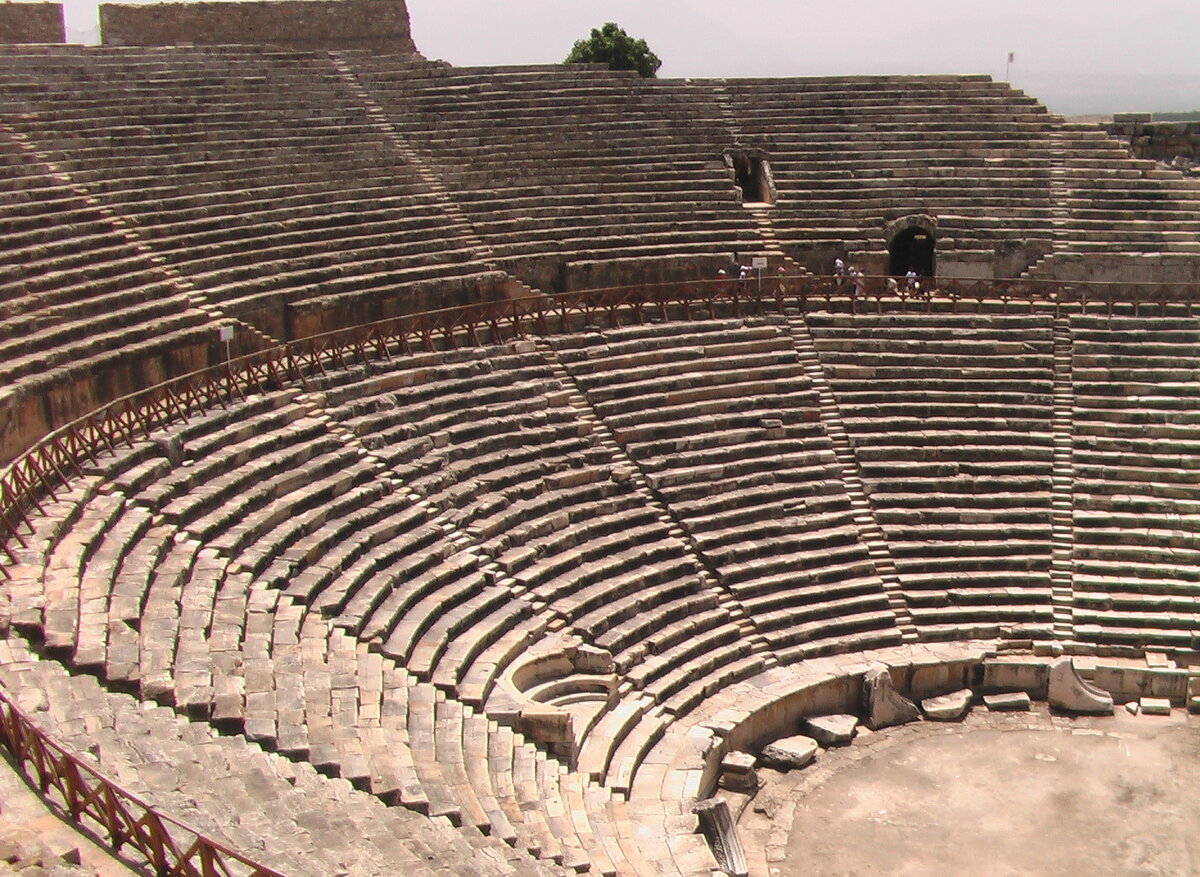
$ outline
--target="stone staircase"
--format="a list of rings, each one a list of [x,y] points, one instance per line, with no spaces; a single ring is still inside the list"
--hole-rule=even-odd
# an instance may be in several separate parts
[[[887,593],[889,606],[896,616],[896,626],[900,629],[902,642],[913,642],[919,637],[908,609],[894,561],[890,556],[884,535],[875,518],[870,501],[865,494],[854,449],[841,420],[841,413],[831,387],[825,376],[814,341],[803,316],[790,317],[788,323],[802,364],[819,395],[821,417],[825,430],[829,436],[842,471],[842,478],[856,512],[854,519]]]
[[[1074,395],[1071,366],[1071,343],[1069,317],[1056,317],[1054,324],[1054,468],[1052,477],[1053,541],[1050,575],[1054,613],[1054,635],[1061,640],[1073,639],[1073,566],[1071,558],[1073,539],[1074,482],[1072,429],[1074,412]]]

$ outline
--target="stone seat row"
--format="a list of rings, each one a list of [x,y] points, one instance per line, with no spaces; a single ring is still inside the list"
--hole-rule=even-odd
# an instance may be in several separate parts
[[[173,677],[175,707],[206,715],[211,708],[213,720],[219,723],[234,722],[245,727],[248,734],[290,752],[301,752],[317,766],[327,768],[386,796],[389,783],[403,782],[404,772],[390,779],[375,766],[351,733],[346,739],[328,742],[321,728],[329,728],[337,736],[337,729],[356,728],[356,717],[339,713],[336,687],[331,702],[328,687],[338,677],[336,667],[331,663],[326,688],[327,713],[320,712],[322,684],[320,672],[304,669],[304,724],[297,726],[293,717],[290,727],[285,722],[285,705],[281,702],[264,714],[260,706],[275,700],[288,687],[281,684],[288,671],[280,664],[273,670],[246,654],[246,690],[228,687],[231,678],[178,663]],[[405,788],[396,794],[408,795],[407,803],[462,820],[463,800],[454,796],[462,791],[457,785],[442,779],[441,774],[422,762],[420,744],[414,744],[412,759],[416,776],[424,775],[424,789]],[[245,641],[249,648],[255,641],[255,619],[286,618],[290,613],[271,610],[271,604],[262,604],[257,612],[235,597],[233,610],[224,612],[221,607],[229,603],[231,577],[228,573],[215,605],[217,614],[211,624],[208,648],[214,648],[217,641],[238,643],[242,636],[234,632],[232,642],[223,633],[223,623],[239,626],[249,618]],[[206,650],[202,642],[194,641],[181,630],[176,661],[196,657],[197,649],[201,654]],[[273,672],[278,688],[261,691],[250,683],[264,672]],[[188,595],[186,583],[181,600],[182,620],[200,608]],[[410,709],[406,727],[410,735],[420,735],[421,726]],[[209,563],[213,559],[202,550],[196,557],[197,563]],[[397,752],[394,743],[388,750],[394,758]],[[286,657],[286,650],[275,655],[280,661]],[[311,629],[311,622],[304,622],[304,630]],[[414,686],[405,686],[405,691],[411,693]]]
[[[73,677],[8,645],[15,653],[5,661],[4,683],[20,692],[18,699],[42,709],[39,715],[50,734],[75,750],[96,752],[100,770],[172,815],[181,817],[236,848],[257,850],[275,867],[294,874],[320,874],[342,869],[355,874],[375,873],[376,868],[402,866],[416,874],[435,873],[428,863],[451,849],[464,874],[547,874],[551,872],[476,833],[473,837],[400,809],[389,809],[339,780],[327,780],[305,765],[267,754],[237,738],[218,735],[209,727],[182,720],[164,708],[149,709],[124,695],[106,693],[87,677]]]

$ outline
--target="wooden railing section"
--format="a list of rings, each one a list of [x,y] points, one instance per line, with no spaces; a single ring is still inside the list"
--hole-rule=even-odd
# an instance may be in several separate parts
[[[16,557],[12,544],[25,546],[24,533],[33,530],[27,515],[71,478],[100,451],[135,442],[171,422],[255,392],[278,388],[291,381],[372,358],[387,359],[394,353],[494,343],[532,333],[542,335],[600,322],[613,326],[656,319],[698,319],[779,311],[786,307],[867,310],[894,306],[931,310],[939,303],[1000,302],[1004,308],[1090,309],[1153,308],[1164,313],[1169,305],[1184,305],[1189,313],[1200,301],[1200,284],[1071,283],[1021,280],[953,281],[911,289],[882,277],[769,277],[626,286],[478,303],[402,316],[296,340],[153,386],[117,399],[49,434],[15,460],[0,477],[0,577],[7,578]]]
[[[163,814],[102,775],[79,757],[66,750],[35,725],[17,708],[6,692],[0,690],[0,741],[12,756],[17,767],[58,810],[78,824],[104,836],[115,852],[123,852],[137,867],[144,864],[126,848],[138,851],[153,874],[169,877],[279,877],[283,875],[211,839],[182,822]]]

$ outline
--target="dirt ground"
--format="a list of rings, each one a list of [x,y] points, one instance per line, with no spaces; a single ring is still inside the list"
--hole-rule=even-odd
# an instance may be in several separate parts
[[[1043,710],[1025,714],[991,714],[977,707],[963,725],[916,724],[866,735],[846,749],[825,751],[816,765],[787,775],[763,771],[767,783],[739,820],[753,874],[775,877],[836,877],[958,875],[977,877],[1048,877],[1067,874],[1094,877],[1174,877],[1200,874],[1200,721],[1176,710],[1171,717],[1132,716],[1120,709],[1115,717],[1078,719],[1052,717]]]

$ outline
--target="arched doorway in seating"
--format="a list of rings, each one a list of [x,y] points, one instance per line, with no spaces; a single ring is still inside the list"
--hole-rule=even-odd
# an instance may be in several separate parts
[[[892,276],[904,276],[911,268],[919,277],[935,277],[936,222],[929,216],[910,216],[896,222],[887,228],[888,252],[888,274]]]

